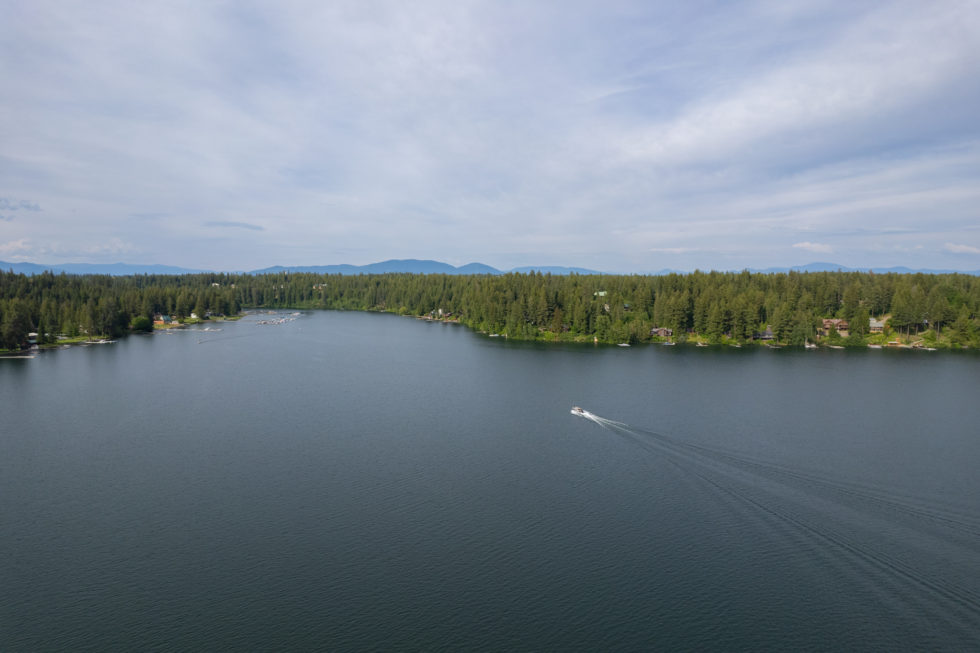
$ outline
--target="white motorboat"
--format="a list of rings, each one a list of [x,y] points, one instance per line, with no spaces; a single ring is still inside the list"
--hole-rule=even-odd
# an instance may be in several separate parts
[[[573,406],[570,411],[572,415],[587,418],[593,418],[592,413],[578,406]]]

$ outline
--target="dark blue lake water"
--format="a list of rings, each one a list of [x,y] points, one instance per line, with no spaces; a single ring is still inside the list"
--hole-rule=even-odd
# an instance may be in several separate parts
[[[265,315],[199,328],[45,353],[32,360],[0,360],[0,648],[5,651],[202,649],[809,650],[980,649],[980,356],[938,352],[758,350],[733,348],[544,346],[488,338],[459,327],[375,314],[316,312],[273,326]],[[573,404],[622,425],[570,415]]]

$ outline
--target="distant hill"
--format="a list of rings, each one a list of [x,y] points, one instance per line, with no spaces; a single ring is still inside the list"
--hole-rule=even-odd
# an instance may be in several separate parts
[[[250,271],[250,274],[264,274],[282,272],[304,272],[322,274],[341,274],[345,275],[399,273],[428,274],[501,274],[499,270],[480,263],[471,263],[458,268],[446,263],[430,260],[405,259],[403,260],[395,259],[360,266],[347,264],[314,266],[277,266]]]
[[[282,272],[306,272],[324,274],[373,274],[396,273],[431,274],[465,275],[472,274],[489,274],[496,275],[512,272],[522,273],[537,272],[564,275],[573,273],[580,274],[602,274],[596,271],[580,268],[556,266],[526,266],[503,271],[485,264],[475,262],[458,267],[440,261],[409,259],[396,259],[358,266],[350,265],[304,266],[277,266],[250,271],[251,274],[262,274]]]
[[[488,265],[474,262],[457,268],[457,274],[500,274],[500,271]]]
[[[635,274],[646,276],[664,276],[672,274],[676,274],[681,275],[690,274],[690,271],[679,270],[679,269],[664,268],[657,271],[651,271],[639,272]]]

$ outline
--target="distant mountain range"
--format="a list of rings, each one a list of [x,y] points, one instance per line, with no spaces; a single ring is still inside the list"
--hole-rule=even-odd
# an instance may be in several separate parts
[[[458,267],[438,261],[409,259],[403,260],[398,259],[358,266],[350,265],[303,266],[277,266],[251,271],[250,274],[263,274],[283,272],[306,272],[322,274],[374,274],[397,273],[464,275],[477,274],[485,274],[498,275],[510,272],[521,273],[537,272],[561,275],[573,273],[580,274],[603,274],[597,271],[581,268],[554,266],[526,266],[503,271],[481,263],[471,263]]]
[[[870,271],[879,274],[895,273],[900,274],[912,274],[916,273],[929,274],[951,274],[956,273],[980,276],[980,270],[967,271],[948,269],[913,269],[902,266],[897,266],[885,268],[878,267],[864,268],[852,268],[833,263],[821,262],[814,262],[802,266],[784,267],[774,267],[763,269],[750,269],[749,272],[768,273],[784,273],[792,271],[799,272],[825,272],[829,271],[856,272],[866,272]]]
[[[351,265],[347,264],[312,266],[276,266],[249,271],[248,274],[266,274],[284,272],[305,272],[321,274],[341,274],[345,275],[399,273],[467,275],[472,274],[504,274],[508,272],[528,273],[533,271],[555,274],[602,274],[597,271],[583,268],[554,266],[529,266],[503,271],[481,263],[471,263],[458,267],[442,262],[430,260],[405,259],[401,260],[390,260],[364,265]],[[17,263],[0,261],[0,269],[30,275],[37,274],[49,270],[55,273],[111,275],[115,276],[153,274],[173,275],[202,273],[211,271],[160,265],[140,265],[119,263],[109,264],[56,264]]]
[[[471,263],[459,267],[433,260],[395,259],[364,265],[276,266],[250,271],[249,274],[264,274],[284,272],[305,272],[321,274],[342,274],[347,275],[397,273],[463,275],[474,274],[538,273],[558,275],[575,274],[590,275],[611,273],[576,267],[550,266],[525,266],[503,271],[481,263]],[[204,273],[211,271],[163,265],[143,265],[119,263],[102,264],[73,263],[53,265],[30,263],[17,263],[0,261],[0,269],[30,275],[49,270],[55,273],[82,274],[97,274],[117,276],[150,274],[171,275]],[[802,266],[750,269],[749,272],[766,273],[843,271],[872,271],[877,274],[896,273],[902,274],[915,273],[935,274],[958,273],[980,276],[980,270],[966,271],[943,269],[912,269],[905,267],[875,268],[851,268],[837,264],[824,262],[814,262]],[[659,271],[644,273],[650,275],[687,274],[679,270],[664,269]]]

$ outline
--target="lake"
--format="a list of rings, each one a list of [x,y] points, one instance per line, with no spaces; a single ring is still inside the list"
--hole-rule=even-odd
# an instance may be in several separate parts
[[[980,356],[971,353],[634,346],[630,348],[516,343],[450,325],[381,314],[317,312],[250,315],[241,320],[39,354],[34,360],[0,360],[2,431],[0,438],[0,646],[4,651],[229,649],[430,650],[833,650],[980,649]],[[602,417],[591,420],[569,414],[574,404]]]

